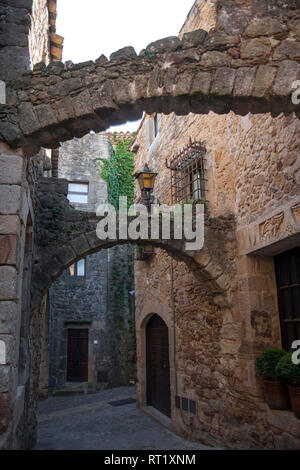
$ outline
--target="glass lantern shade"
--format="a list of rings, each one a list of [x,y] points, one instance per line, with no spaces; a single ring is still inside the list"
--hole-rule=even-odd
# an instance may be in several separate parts
[[[157,175],[158,174],[150,170],[147,164],[146,164],[143,170],[139,173],[135,174],[136,179],[138,179],[139,185],[141,190],[151,191],[154,187],[155,179]]]

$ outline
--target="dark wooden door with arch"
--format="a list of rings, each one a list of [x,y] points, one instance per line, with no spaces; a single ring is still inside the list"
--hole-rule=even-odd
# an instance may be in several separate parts
[[[146,340],[147,362],[147,405],[152,406],[170,418],[171,415],[170,384],[169,347],[168,334],[168,328],[164,321],[157,315],[153,315],[149,321],[146,328]]]

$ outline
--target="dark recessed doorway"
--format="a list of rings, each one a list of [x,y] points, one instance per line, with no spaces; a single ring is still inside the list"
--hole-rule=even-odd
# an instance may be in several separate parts
[[[168,328],[164,321],[157,315],[153,315],[149,321],[146,328],[147,367],[147,404],[154,407],[162,413],[169,417],[171,416],[170,389],[169,349]]]

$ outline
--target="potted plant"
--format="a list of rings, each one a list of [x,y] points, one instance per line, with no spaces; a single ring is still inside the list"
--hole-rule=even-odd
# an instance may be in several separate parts
[[[276,370],[278,376],[286,380],[287,380],[291,405],[292,410],[297,418],[300,418],[300,364],[294,364],[292,360],[292,353],[288,353],[280,359],[277,365]]]
[[[276,367],[280,359],[286,356],[287,352],[277,349],[269,349],[265,351],[257,358],[255,363],[258,374],[264,379],[264,384],[265,398],[266,402],[271,409],[280,410],[286,410],[290,409],[289,393],[285,383],[276,370]]]

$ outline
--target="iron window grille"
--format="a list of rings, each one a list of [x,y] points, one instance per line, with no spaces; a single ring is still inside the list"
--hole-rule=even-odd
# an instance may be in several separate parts
[[[171,194],[172,204],[184,202],[202,202],[206,200],[205,177],[205,162],[206,148],[204,142],[190,141],[190,144],[169,161],[166,159],[166,165],[171,171]]]

